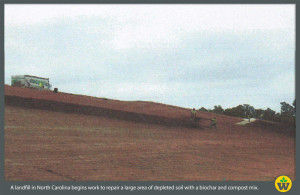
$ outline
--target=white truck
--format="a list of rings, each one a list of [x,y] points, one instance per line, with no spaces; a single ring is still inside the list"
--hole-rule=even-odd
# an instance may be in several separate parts
[[[45,89],[50,90],[52,86],[49,82],[49,78],[44,78],[35,76],[27,75],[12,75],[11,78],[11,86],[25,87],[32,88],[41,89]]]

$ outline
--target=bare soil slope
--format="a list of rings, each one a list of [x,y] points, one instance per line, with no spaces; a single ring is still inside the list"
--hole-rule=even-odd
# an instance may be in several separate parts
[[[279,175],[284,174],[294,179],[295,175],[295,140],[293,130],[275,123],[269,124],[267,122],[258,120],[245,126],[235,125],[243,119],[202,112],[198,112],[199,120],[199,128],[191,127],[189,119],[190,111],[184,108],[148,102],[129,102],[62,93],[5,86],[5,180],[20,180],[24,181],[33,180],[39,181],[56,180],[76,180],[80,181],[95,180],[126,180],[145,181],[206,180],[272,180]],[[218,131],[214,131],[208,128],[210,122],[206,119],[214,116],[218,119]]]

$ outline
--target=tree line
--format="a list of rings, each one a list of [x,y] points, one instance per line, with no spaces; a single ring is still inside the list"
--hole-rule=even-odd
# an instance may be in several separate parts
[[[289,104],[285,102],[281,102],[281,111],[276,113],[275,111],[269,108],[265,110],[261,109],[256,109],[252,106],[248,104],[239,105],[235,107],[231,108],[228,108],[224,110],[221,105],[215,106],[214,105],[214,109],[207,109],[203,107],[202,107],[198,110],[206,112],[212,112],[217,114],[221,114],[235,117],[246,118],[254,118],[266,120],[275,122],[284,123],[292,125],[295,125],[296,105],[296,100],[294,100],[292,105]]]

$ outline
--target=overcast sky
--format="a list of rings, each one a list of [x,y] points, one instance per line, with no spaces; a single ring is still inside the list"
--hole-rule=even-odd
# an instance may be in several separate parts
[[[50,78],[52,85],[63,92],[123,100],[138,100],[158,102],[190,108],[212,108],[215,104],[227,108],[247,103],[257,108],[270,108],[278,112],[282,101],[292,104],[295,97],[295,5],[31,5],[5,5],[5,84],[11,84],[11,75],[26,74]]]

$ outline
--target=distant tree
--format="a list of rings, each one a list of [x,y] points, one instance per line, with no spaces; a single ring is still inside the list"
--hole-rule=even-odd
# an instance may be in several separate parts
[[[264,114],[263,119],[273,121],[275,121],[275,116],[276,112],[269,108],[266,108],[268,109],[264,111]]]
[[[281,103],[281,115],[286,116],[293,116],[295,115],[294,108],[294,107],[285,102],[281,102],[280,105]]]
[[[280,113],[276,113],[274,116],[274,117],[273,121],[276,122],[282,122],[282,115]]]
[[[285,102],[281,102],[280,105],[281,103],[281,113],[278,121],[282,123],[288,124],[295,125],[295,116],[296,112],[294,111],[296,111],[295,106],[296,106],[296,102],[294,99],[293,105],[294,106],[292,106]]]
[[[224,115],[226,115],[243,118],[253,117],[266,120],[283,123],[291,125],[295,125],[296,105],[296,99],[295,99],[292,106],[285,102],[281,102],[281,112],[277,113],[273,110],[269,108],[265,110],[261,109],[256,109],[252,106],[248,104],[239,105],[235,107],[231,108],[227,108],[224,111],[220,105],[219,106],[215,106],[213,110],[208,110],[217,113],[222,113],[222,109]]]
[[[224,112],[223,108],[219,105],[218,106],[214,106],[213,112],[217,114],[223,114]]]
[[[245,119],[246,118],[250,117],[254,117],[255,113],[255,111],[254,107],[249,105],[250,104],[244,104],[243,106],[244,114]]]
[[[199,111],[208,112],[208,110],[206,108],[202,107],[199,109]]]
[[[256,118],[263,119],[264,114],[264,110],[262,109],[255,109],[255,116],[254,117]]]
[[[238,117],[244,117],[244,115],[243,106],[241,105],[231,108],[229,108],[224,111],[224,114],[231,116]]]
[[[224,114],[227,115],[237,117],[245,117],[245,113],[243,105],[241,105],[231,108],[229,108],[225,109]]]
[[[233,116],[235,116],[232,108],[228,108],[224,110],[224,115]]]
[[[294,110],[294,114],[296,114],[296,98],[293,103]]]

